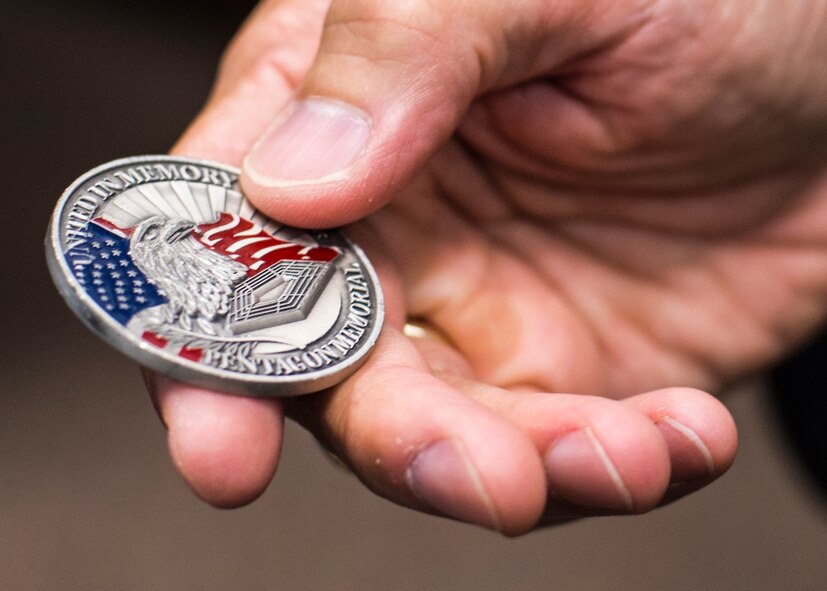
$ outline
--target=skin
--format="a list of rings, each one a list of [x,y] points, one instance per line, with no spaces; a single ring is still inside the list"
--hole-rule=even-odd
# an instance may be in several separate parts
[[[256,207],[280,221],[310,228],[357,222],[347,230],[368,252],[378,269],[387,301],[388,326],[365,367],[332,391],[283,401],[246,399],[201,390],[149,374],[146,381],[167,428],[172,459],[196,494],[218,507],[234,507],[256,499],[276,472],[284,412],[305,425],[373,491],[401,505],[515,534],[581,516],[643,512],[692,492],[722,475],[733,461],[738,439],[731,416],[710,393],[778,358],[806,338],[823,321],[827,299],[827,139],[824,2],[651,1],[465,3],[460,1],[391,3],[281,0],[263,2],[228,49],[208,103],[173,151],[245,166],[241,182]],[[262,175],[254,146],[284,109],[306,97],[324,97],[356,107],[370,120],[369,141],[344,170],[319,182],[284,182]],[[401,327],[412,318],[426,329],[407,337]]]

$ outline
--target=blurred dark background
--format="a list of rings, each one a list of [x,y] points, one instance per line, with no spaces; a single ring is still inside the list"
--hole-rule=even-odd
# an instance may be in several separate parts
[[[45,269],[42,242],[50,211],[64,187],[87,169],[118,157],[166,151],[205,99],[220,51],[251,6],[249,2],[110,2],[51,0],[4,4],[0,8],[0,130],[1,184],[5,206],[3,244],[3,304],[7,338],[2,342],[3,386],[0,401],[0,590],[102,589],[141,590],[308,589],[491,589],[823,589],[827,578],[827,521],[822,498],[783,433],[784,425],[796,425],[796,410],[779,409],[757,379],[725,397],[741,429],[741,452],[734,468],[722,480],[690,498],[644,517],[593,520],[510,540],[470,527],[408,512],[375,497],[330,463],[308,435],[290,426],[279,476],[259,502],[233,512],[213,510],[198,502],[179,479],[166,456],[164,431],[153,411],[134,366],[87,332],[58,298]],[[776,374],[783,388],[802,375],[801,368]],[[825,363],[819,356],[803,368]]]

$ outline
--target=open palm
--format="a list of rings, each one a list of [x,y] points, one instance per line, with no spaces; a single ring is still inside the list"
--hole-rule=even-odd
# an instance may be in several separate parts
[[[179,146],[179,151],[238,163],[299,80],[305,79],[302,94],[352,101],[351,89],[369,90],[359,106],[371,114],[371,141],[352,158],[340,157],[349,174],[288,162],[301,141],[271,130],[246,159],[244,187],[260,209],[288,223],[317,226],[352,221],[390,202],[350,230],[376,262],[387,296],[389,327],[365,367],[333,391],[283,402],[289,414],[307,426],[373,490],[400,504],[514,533],[545,523],[582,515],[644,511],[702,486],[727,470],[735,451],[735,430],[725,409],[713,397],[681,386],[715,389],[779,356],[804,337],[823,317],[827,284],[827,235],[822,124],[789,92],[752,102],[752,80],[737,77],[750,46],[719,66],[732,20],[720,18],[716,34],[688,50],[674,30],[657,26],[664,18],[629,7],[585,25],[592,35],[559,35],[553,43],[529,30],[516,57],[476,48],[476,66],[435,66],[431,80],[400,86],[400,81],[425,67],[386,57],[352,62],[375,44],[396,56],[439,26],[426,19],[399,33],[400,14],[378,16],[368,4],[299,6],[271,1],[261,8],[229,53],[213,100]],[[172,456],[196,492],[217,505],[234,505],[254,498],[273,474],[279,451],[281,403],[225,397],[153,377],[150,381],[169,429]],[[682,33],[696,25],[677,5],[667,15]],[[406,338],[400,330],[407,319],[424,326],[425,338]],[[327,27],[321,50],[299,39],[316,39],[326,13]],[[290,23],[294,45],[271,34]],[[288,161],[282,180],[268,165]],[[321,99],[310,98],[311,109],[331,110]],[[429,55],[438,65],[443,46]],[[785,115],[764,123],[768,111]],[[342,129],[364,131],[350,120]],[[393,35],[380,34],[390,21]]]

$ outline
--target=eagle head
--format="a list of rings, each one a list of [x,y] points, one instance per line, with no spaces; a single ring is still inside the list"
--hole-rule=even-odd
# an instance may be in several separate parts
[[[152,316],[157,317],[153,331],[181,330],[189,332],[197,330],[212,335],[228,333],[225,323],[235,285],[246,277],[247,270],[245,266],[224,255],[209,249],[193,235],[194,223],[188,220],[172,219],[162,216],[154,216],[143,221],[135,227],[130,237],[130,254],[136,265],[166,298],[167,302],[154,311]]]

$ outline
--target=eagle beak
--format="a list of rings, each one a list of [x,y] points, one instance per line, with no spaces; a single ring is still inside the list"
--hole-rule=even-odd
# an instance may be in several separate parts
[[[164,241],[171,244],[189,236],[191,231],[196,226],[193,222],[185,220],[180,220],[170,224],[162,237]]]

